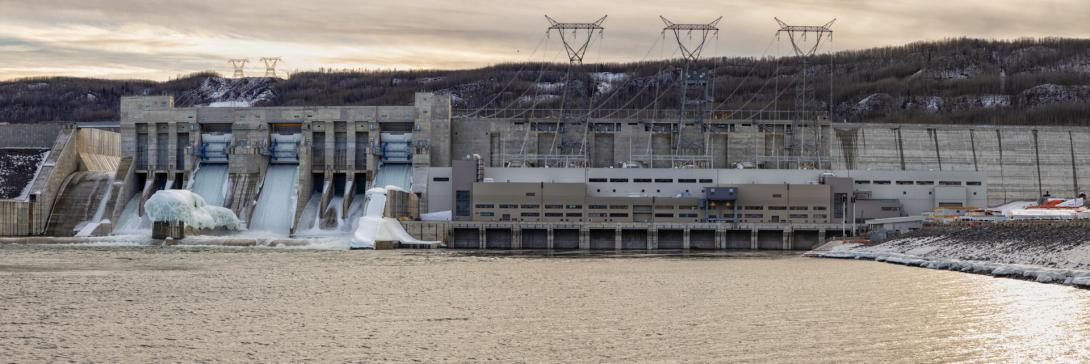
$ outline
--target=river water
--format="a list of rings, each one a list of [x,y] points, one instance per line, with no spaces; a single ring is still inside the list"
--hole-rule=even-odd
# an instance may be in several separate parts
[[[1061,286],[864,261],[827,260],[780,254],[748,253],[702,255],[502,255],[433,251],[324,251],[273,249],[0,246],[0,356],[5,362],[50,361],[113,362],[194,361],[331,362],[388,360],[438,362],[492,361],[511,362],[568,361],[615,362],[652,361],[819,362],[1090,362],[1090,291]]]

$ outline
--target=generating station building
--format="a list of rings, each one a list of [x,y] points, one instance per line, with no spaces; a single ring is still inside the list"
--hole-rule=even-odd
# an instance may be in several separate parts
[[[452,110],[450,96],[419,92],[412,105],[319,107],[174,107],[172,97],[123,97],[120,123],[114,131],[94,125],[0,125],[0,165],[5,186],[0,204],[0,236],[124,235],[148,227],[142,203],[160,189],[191,189],[211,204],[231,208],[249,229],[287,238],[350,233],[369,188],[393,185],[415,196],[398,217],[409,232],[422,240],[444,240],[452,248],[539,249],[808,249],[831,237],[851,234],[869,219],[917,215],[942,206],[989,207],[1020,200],[1035,200],[1045,193],[1074,196],[1090,183],[1090,152],[1076,146],[1090,144],[1090,127],[1067,127],[833,123],[818,114],[802,124],[779,112],[711,113],[697,124],[676,111],[598,110],[507,110],[491,112]],[[421,215],[450,211],[450,221],[418,221]]]

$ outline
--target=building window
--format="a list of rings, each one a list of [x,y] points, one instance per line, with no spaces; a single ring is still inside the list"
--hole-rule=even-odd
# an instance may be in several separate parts
[[[582,217],[582,213],[566,213],[566,216],[569,217]]]
[[[774,194],[773,193],[772,198],[781,198],[783,197],[782,194]]]
[[[933,181],[916,181],[916,184],[919,185],[933,185],[936,183]]]
[[[627,183],[629,180],[626,178],[612,178],[608,180],[611,182],[620,183]]]
[[[608,208],[607,205],[590,205],[589,208],[595,210],[606,209]]]
[[[610,204],[609,209],[620,210],[628,209],[629,207],[626,205],[611,205]]]
[[[882,208],[881,206],[881,211],[885,211],[892,212],[900,211],[900,209],[899,207],[891,206],[883,206]]]
[[[655,183],[672,183],[675,181],[672,179],[654,179]]]
[[[785,206],[769,206],[768,210],[775,210],[780,211],[787,210],[787,207]]]
[[[547,217],[562,217],[565,215],[562,213],[545,213],[544,216]]]
[[[526,195],[524,196],[531,197],[532,197],[536,196],[536,193],[532,192],[528,192],[524,194]]]
[[[610,213],[609,216],[610,217],[618,218],[619,217],[625,218],[629,216],[629,214],[625,213]]]
[[[871,183],[871,181],[867,180],[859,180],[855,181],[855,184],[862,185],[866,185]]]
[[[544,205],[544,208],[549,209],[563,209],[564,207],[564,205],[552,205],[546,204],[548,205]]]
[[[873,181],[874,184],[881,185],[888,185],[892,183],[889,181]]]
[[[697,183],[697,180],[695,179],[678,179],[678,183]]]
[[[813,218],[816,219],[822,220],[827,219],[827,215],[825,214],[815,214],[814,213]]]
[[[698,216],[697,214],[689,213],[679,213],[678,216],[680,218],[697,218]]]
[[[495,217],[494,212],[481,212],[480,211],[479,216],[486,217]]]
[[[763,219],[763,214],[745,214],[744,217],[748,219]]]
[[[520,206],[523,209],[537,209],[541,206],[540,205],[532,204],[525,204]]]
[[[632,180],[636,183],[650,183],[654,180],[650,179],[642,179],[639,178]]]
[[[972,186],[981,186],[982,184],[982,182],[976,181],[970,181],[965,183],[967,184],[965,185]]]
[[[449,182],[451,178],[447,177],[434,177],[433,180],[435,182]]]
[[[470,191],[456,191],[456,214],[459,216],[471,216],[471,212]]]
[[[959,181],[940,181],[939,184],[945,186],[961,186],[963,182]]]
[[[792,214],[788,216],[792,219],[807,219],[808,217],[808,215],[804,214]]]
[[[604,178],[591,178],[590,177],[589,182],[594,183],[606,183],[608,180]]]
[[[540,216],[539,213],[533,212],[525,212],[521,213],[522,218],[523,217],[536,217]]]
[[[915,183],[912,181],[896,181],[896,184],[901,185],[911,185]]]
[[[495,205],[493,204],[476,204],[475,207],[479,209],[490,209],[495,208]]]
[[[501,204],[500,203],[499,208],[504,209],[517,209],[518,207],[518,205],[512,204]]]
[[[805,211],[810,209],[806,206],[792,206],[791,205],[790,210],[797,211]]]
[[[657,218],[673,218],[674,216],[674,214],[670,213],[656,213],[655,216]]]
[[[700,179],[699,182],[702,183],[713,183],[713,180],[711,179]]]
[[[762,206],[746,206],[742,209],[747,210],[764,210],[764,207]]]
[[[569,209],[582,209],[582,205],[566,205],[566,208]]]

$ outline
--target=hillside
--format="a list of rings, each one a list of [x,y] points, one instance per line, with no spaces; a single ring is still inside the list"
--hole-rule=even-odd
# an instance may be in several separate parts
[[[0,82],[0,122],[89,121],[118,119],[118,99],[124,95],[175,95],[177,106],[378,105],[410,105],[414,91],[429,91],[451,94],[460,113],[486,108],[647,108],[676,108],[679,98],[674,87],[680,66],[675,62],[660,61],[622,64],[601,64],[570,67],[565,64],[503,64],[479,69],[364,72],[303,72],[286,79],[259,78],[227,79],[212,73],[196,74],[164,82],[61,78],[28,79]],[[1056,39],[1001,41],[956,39],[822,55],[814,59],[807,85],[818,101],[809,107],[832,111],[835,121],[1071,125],[1090,125],[1090,40]],[[721,58],[704,61],[699,67],[712,70],[712,104],[720,109],[790,109],[794,104],[795,83],[802,78],[799,58]]]

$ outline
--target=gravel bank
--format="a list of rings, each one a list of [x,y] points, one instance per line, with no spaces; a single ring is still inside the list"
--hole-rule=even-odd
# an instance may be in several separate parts
[[[972,227],[943,227],[915,232],[876,245],[866,246],[851,244],[840,245],[827,250],[810,252],[809,256],[846,259],[864,259],[936,269],[942,269],[1004,277],[1032,280],[1043,283],[1055,283],[1090,288],[1090,227],[1080,224],[1056,223],[1052,224],[1002,224]]]

